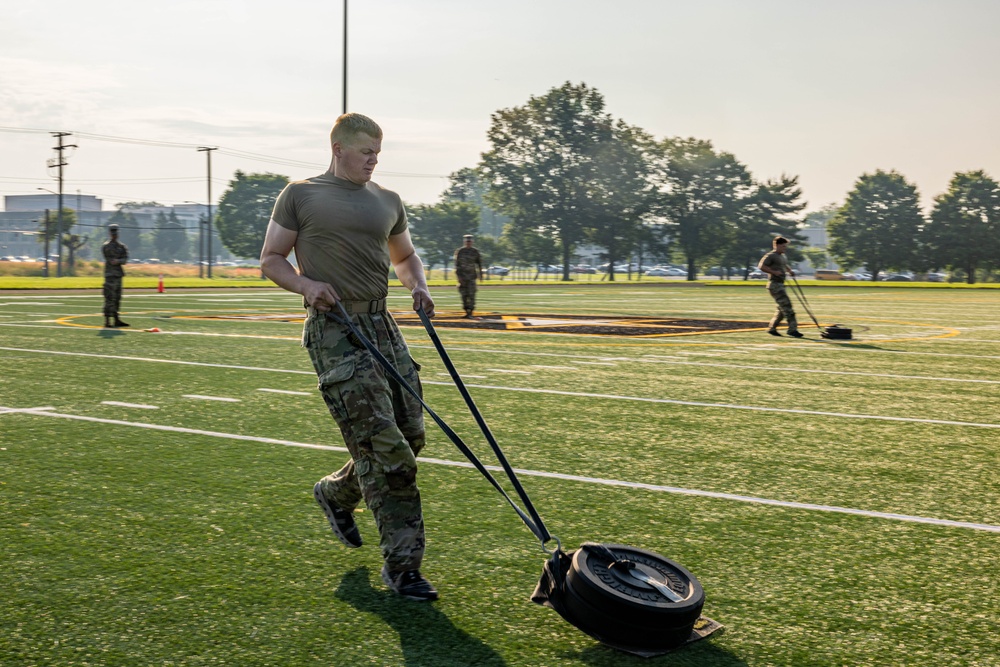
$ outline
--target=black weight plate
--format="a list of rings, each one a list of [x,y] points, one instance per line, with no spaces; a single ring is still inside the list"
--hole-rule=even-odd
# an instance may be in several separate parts
[[[648,584],[621,576],[606,559],[583,548],[574,552],[571,566],[567,575],[566,587],[573,590],[580,598],[609,615],[633,624],[648,626],[670,625],[676,626],[697,620],[704,604],[705,596],[701,585],[693,575],[680,565],[653,552],[629,546],[610,544],[605,546],[620,560],[628,560],[657,578],[683,598],[680,602],[674,602]]]
[[[835,325],[834,326],[826,327],[821,334],[821,337],[831,339],[852,339],[852,329]]]
[[[681,645],[689,638],[697,618],[680,624],[663,623],[656,625],[636,624],[614,614],[609,614],[606,609],[596,607],[582,598],[572,588],[567,587],[563,600],[565,607],[565,617],[577,627],[602,641],[625,645],[637,649],[670,649]],[[666,620],[662,617],[652,617],[655,619]]]

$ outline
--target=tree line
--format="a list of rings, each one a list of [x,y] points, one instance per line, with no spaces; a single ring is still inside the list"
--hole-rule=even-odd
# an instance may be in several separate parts
[[[818,259],[824,254],[806,247],[801,232],[805,205],[796,175],[759,180],[731,153],[717,150],[709,140],[677,137],[658,138],[608,113],[603,95],[589,85],[566,83],[519,106],[492,113],[487,136],[489,147],[477,165],[456,171],[439,203],[408,206],[412,234],[427,263],[447,266],[463,234],[481,231],[485,216],[503,221],[500,234],[479,235],[477,245],[488,262],[562,263],[564,280],[569,280],[574,251],[583,245],[598,246],[614,281],[614,266],[638,255],[675,258],[684,264],[692,281],[706,264],[750,268],[769,247],[771,237],[782,234],[793,241],[791,260]],[[981,170],[956,174],[927,217],[921,213],[916,187],[894,170],[861,175],[843,204],[828,210],[829,254],[845,269],[865,267],[876,280],[882,270],[953,270],[971,283],[1000,269],[1000,185]],[[237,174],[219,205],[217,225],[222,242],[234,255],[253,256],[259,252],[273,200],[288,179],[277,174]]]

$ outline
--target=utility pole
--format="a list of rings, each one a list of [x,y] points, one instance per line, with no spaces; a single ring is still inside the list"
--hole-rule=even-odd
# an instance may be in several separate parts
[[[347,57],[348,53],[347,49],[348,39],[348,0],[344,0],[343,33],[343,70],[342,79],[343,91],[342,95],[343,105],[343,113],[347,114],[347,72],[348,62]]]
[[[62,277],[62,245],[63,223],[63,167],[67,165],[63,157],[63,151],[72,148],[77,148],[77,145],[64,145],[63,138],[72,134],[65,132],[52,132],[51,134],[58,139],[58,145],[53,149],[57,151],[57,157],[49,160],[48,164],[50,167],[54,166],[58,168],[58,179],[59,183],[58,196],[57,229],[57,277]]]
[[[208,207],[207,232],[207,278],[212,279],[212,199],[211,176],[211,155],[212,151],[217,150],[217,147],[198,147],[197,152],[206,152],[207,162],[207,185]]]

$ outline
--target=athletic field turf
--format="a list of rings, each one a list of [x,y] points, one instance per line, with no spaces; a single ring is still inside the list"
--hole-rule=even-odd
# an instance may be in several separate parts
[[[255,665],[546,666],[679,665],[704,667],[829,665],[1000,666],[1000,320],[1000,291],[809,287],[805,293],[820,322],[854,328],[854,341],[824,341],[797,302],[806,339],[772,338],[760,329],[774,307],[763,287],[549,286],[481,289],[482,330],[449,327],[460,305],[455,288],[435,288],[440,336],[547,526],[568,551],[589,540],[652,549],[690,568],[707,590],[706,615],[726,625],[726,633],[649,661],[609,650],[529,599],[547,556],[516,514],[431,422],[420,475],[429,546],[423,570],[443,596],[433,605],[395,599],[380,583],[376,529],[367,511],[356,515],[367,545],[351,551],[337,543],[312,495],[313,483],[347,459],[299,340],[301,304],[296,296],[272,289],[125,294],[123,308],[129,330],[101,330],[100,293],[0,294],[0,665]],[[421,327],[403,328],[422,369],[426,399],[490,464],[496,463]],[[408,311],[409,295],[394,289],[389,308]]]

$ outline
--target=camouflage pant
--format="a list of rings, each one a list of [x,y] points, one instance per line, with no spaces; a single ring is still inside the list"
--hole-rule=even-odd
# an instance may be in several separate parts
[[[475,278],[463,279],[459,278],[458,289],[462,299],[463,309],[467,311],[474,311],[477,286]]]
[[[797,331],[797,318],[784,284],[776,282],[769,282],[767,288],[770,294],[777,304],[777,309],[769,324],[769,328],[774,329],[786,318],[788,323],[787,329],[788,333]]]
[[[417,466],[416,457],[426,442],[421,404],[397,385],[358,340],[353,344],[344,327],[321,314],[311,312],[304,325],[303,344],[308,350],[319,379],[319,388],[332,415],[338,424],[352,458],[339,470],[323,478],[321,488],[326,497],[342,508],[352,510],[363,500],[373,515],[380,534],[380,550],[389,570],[394,573],[420,567],[425,546],[425,539],[420,496],[416,481]],[[352,319],[365,336],[375,345],[412,387],[422,394],[417,365],[410,356],[407,346],[392,317],[383,312],[374,314],[354,314]]]
[[[104,300],[103,313],[105,318],[114,318],[118,317],[122,293],[122,276],[105,276],[103,287],[103,294]]]

